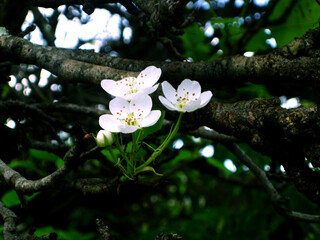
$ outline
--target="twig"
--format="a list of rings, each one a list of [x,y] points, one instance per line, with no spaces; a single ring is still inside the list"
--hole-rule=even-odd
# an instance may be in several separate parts
[[[61,167],[51,174],[41,179],[37,180],[28,180],[21,175],[21,174],[7,166],[0,158],[0,172],[8,184],[14,187],[17,192],[27,194],[33,193],[39,191],[46,189],[51,188],[63,177],[72,169],[74,164],[78,158],[80,154],[79,146],[76,145],[69,150],[66,154],[64,158],[65,164]]]
[[[36,27],[33,23],[32,25],[28,26],[25,30],[18,34],[18,37],[24,37],[25,36],[36,29]]]
[[[233,143],[233,144],[226,145],[239,159],[240,161],[248,167],[259,180],[265,188],[270,198],[274,205],[276,210],[282,215],[286,217],[291,219],[296,220],[307,222],[320,223],[320,216],[307,214],[293,211],[289,209],[288,204],[288,200],[281,196],[267,177],[266,173],[262,170],[251,160],[249,156],[244,153],[237,144]]]
[[[240,141],[237,138],[223,134],[217,132],[213,130],[211,131],[199,128],[199,129],[187,132],[190,134],[196,137],[200,137],[213,140],[218,142],[225,143],[229,143],[236,142]]]

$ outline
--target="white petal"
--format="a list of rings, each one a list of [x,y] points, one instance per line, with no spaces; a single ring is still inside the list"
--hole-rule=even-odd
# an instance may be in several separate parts
[[[165,81],[163,83],[162,81],[162,85],[161,83],[163,93],[166,99],[174,104],[177,102],[177,95],[176,97],[177,92],[176,91],[169,82]]]
[[[121,122],[116,119],[117,118],[112,115],[108,114],[105,114],[99,117],[99,125],[104,129],[111,132],[120,132],[119,127],[121,124]]]
[[[199,107],[200,109],[200,106],[201,100],[199,99],[195,101],[191,101],[186,104],[183,108],[183,110],[187,111],[188,112],[192,112],[198,109]]]
[[[144,83],[144,86],[147,87],[153,86],[159,79],[161,75],[161,69],[154,66],[149,66],[140,73],[137,78],[137,82]]]
[[[200,96],[201,91],[201,87],[199,83],[197,81],[193,81],[189,79],[184,79],[178,87],[177,91],[179,96],[183,98],[187,96],[188,96],[189,100],[195,100],[199,98]]]
[[[109,109],[110,111],[116,118],[123,119],[127,117],[127,114],[130,110],[130,106],[128,101],[122,98],[118,97],[112,99],[109,104]]]
[[[206,91],[202,93],[200,97],[201,100],[200,107],[201,108],[207,105],[211,99],[213,94],[212,93],[211,91]]]
[[[121,87],[120,89],[118,84],[117,86],[117,82],[112,80],[109,80],[105,79],[107,80],[102,80],[101,82],[101,86],[105,91],[114,96],[123,96],[124,94],[124,93],[121,89]]]
[[[131,126],[127,125],[123,125],[119,127],[120,131],[121,132],[126,134],[135,132],[138,128],[138,126]]]
[[[150,113],[152,106],[152,100],[150,96],[144,93],[142,93],[137,95],[131,100],[130,105],[130,111],[134,113],[135,117],[140,118],[142,118],[146,116]]]
[[[168,109],[172,111],[179,111],[174,105],[165,98],[163,96],[159,96],[159,99],[162,104]]]
[[[147,94],[150,94],[154,92],[154,90],[155,92],[159,85],[160,84],[158,84],[155,85],[151,87],[148,87],[144,89],[142,89],[143,92]]]
[[[146,127],[154,125],[159,119],[161,115],[161,111],[159,110],[155,110],[151,111],[149,115],[144,118],[139,124],[140,127]]]
[[[123,95],[127,94],[132,90],[134,86],[134,81],[135,83],[136,79],[135,77],[126,77],[121,80],[116,82],[118,87],[123,94]]]

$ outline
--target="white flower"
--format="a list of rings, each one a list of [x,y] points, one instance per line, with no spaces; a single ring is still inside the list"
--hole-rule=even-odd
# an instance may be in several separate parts
[[[96,139],[97,143],[100,147],[104,147],[112,144],[113,142],[113,140],[112,133],[106,130],[100,130],[97,135]]]
[[[161,115],[161,110],[151,110],[152,106],[152,101],[150,96],[144,93],[135,96],[132,100],[128,101],[122,98],[117,97],[109,102],[109,107],[111,114],[105,114],[99,117],[99,122],[100,126],[107,131],[114,132],[131,133],[137,130],[137,129],[154,125],[159,119]]]
[[[101,85],[104,90],[113,96],[120,97],[125,99],[130,100],[138,94],[142,92],[148,94],[152,93],[158,88],[159,84],[153,85],[159,80],[161,73],[161,69],[154,66],[149,66],[140,73],[137,78],[133,77],[127,77],[122,79],[118,81],[110,80],[106,79],[101,81]]]
[[[208,104],[212,96],[212,91],[206,91],[201,94],[201,88],[200,84],[196,81],[188,80],[190,79],[186,79],[181,82],[176,91],[171,84],[166,81],[162,82],[162,90],[165,97],[159,95],[159,99],[163,105],[167,108],[172,111],[187,112],[191,112],[203,107]]]

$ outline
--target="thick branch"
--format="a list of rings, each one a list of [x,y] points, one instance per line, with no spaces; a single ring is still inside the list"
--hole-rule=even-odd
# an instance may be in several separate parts
[[[4,222],[3,231],[3,235],[5,240],[15,240],[17,239],[16,230],[16,223],[17,217],[15,213],[8,208],[1,202],[0,203],[0,213],[2,216]]]
[[[320,79],[317,68],[320,69],[320,56],[308,56],[311,49],[317,49],[317,38],[320,33],[320,28],[308,32],[303,38],[294,41],[278,51],[275,51],[269,54],[248,58],[243,56],[234,56],[209,62],[190,63],[186,62],[145,62],[126,59],[112,58],[102,54],[96,54],[88,51],[74,50],[58,49],[51,47],[35,45],[21,38],[4,36],[0,37],[0,52],[8,56],[8,58],[21,62],[37,65],[50,71],[54,74],[64,78],[78,82],[90,82],[98,85],[102,79],[108,78],[113,79],[120,79],[124,74],[135,75],[138,73],[126,71],[139,71],[149,65],[155,65],[162,68],[163,74],[163,78],[173,83],[178,83],[183,79],[187,78],[197,80],[211,86],[237,84],[239,84],[250,81],[254,83],[269,84],[273,84],[288,83],[298,85],[302,87],[311,86]]]

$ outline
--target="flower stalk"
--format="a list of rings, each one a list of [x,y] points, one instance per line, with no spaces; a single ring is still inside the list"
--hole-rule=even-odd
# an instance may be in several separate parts
[[[183,112],[180,112],[177,122],[174,128],[169,134],[165,141],[161,144],[145,162],[138,167],[136,168],[135,173],[138,173],[155,160],[163,151],[168,145],[177,133],[178,132],[181,121],[182,120]]]

